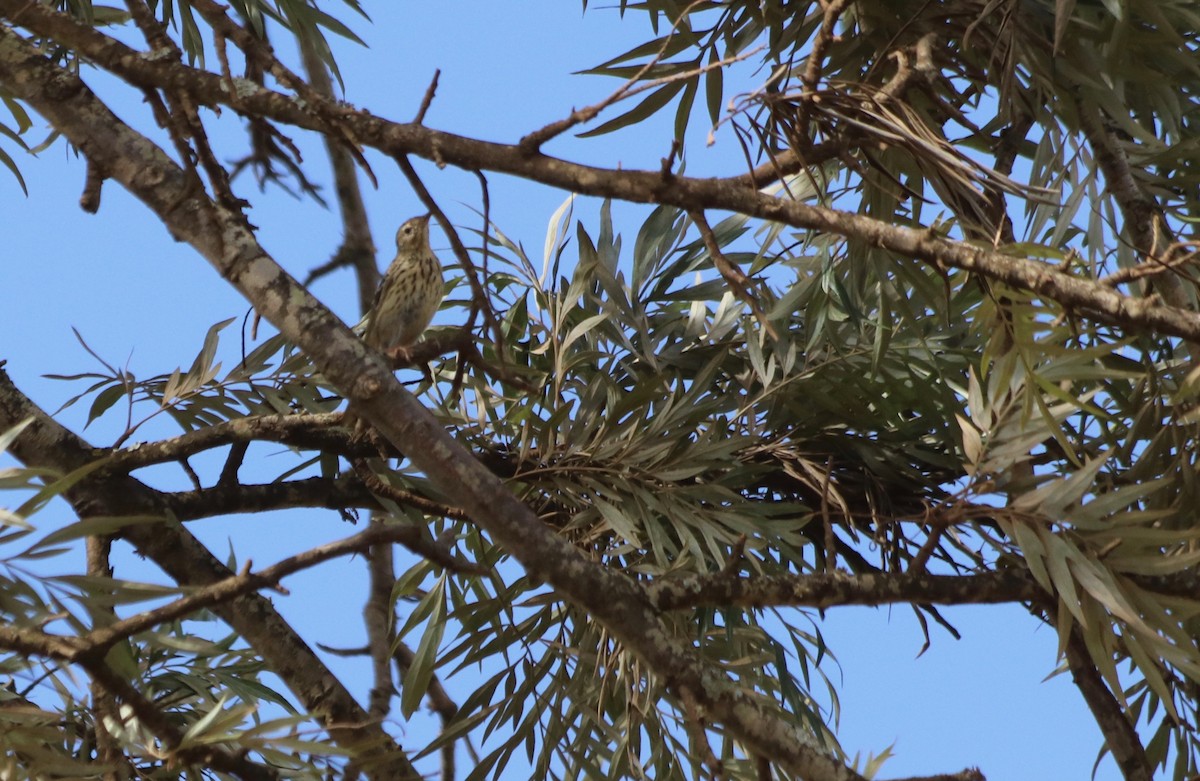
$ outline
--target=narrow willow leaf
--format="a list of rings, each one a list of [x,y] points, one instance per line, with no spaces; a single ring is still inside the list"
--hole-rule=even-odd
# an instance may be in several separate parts
[[[623,114],[590,130],[577,134],[581,138],[593,137],[609,133],[622,128],[639,123],[646,119],[664,107],[677,95],[683,90],[686,82],[671,82],[653,91],[636,106]]]
[[[425,631],[419,643],[410,666],[402,678],[401,695],[401,712],[405,718],[410,718],[418,709],[429,688],[437,662],[437,656],[446,625],[445,574],[431,591],[431,603],[433,608],[429,614]]]

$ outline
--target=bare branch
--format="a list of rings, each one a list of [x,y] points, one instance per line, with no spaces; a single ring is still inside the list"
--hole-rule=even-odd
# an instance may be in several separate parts
[[[713,70],[720,69],[753,56],[761,51],[762,46],[696,68],[639,84],[644,75],[660,61],[671,40],[672,35],[668,35],[658,53],[620,88],[600,102],[580,109],[573,110],[568,117],[554,122],[528,134],[520,139],[518,147],[524,154],[534,154],[548,141],[577,125],[587,122],[599,115],[606,108],[620,101],[649,90],[680,81],[690,80]],[[703,0],[694,0],[689,8],[697,4]],[[688,13],[686,9],[680,19]]]
[[[189,521],[238,513],[251,513],[302,507],[341,510],[348,508],[377,509],[378,503],[358,479],[350,477],[327,478],[313,477],[287,481],[258,484],[221,484],[208,488],[162,494],[160,500],[179,521]]]
[[[287,593],[279,584],[284,577],[316,566],[330,560],[364,552],[373,546],[398,543],[421,555],[430,554],[427,558],[450,562],[450,567],[456,571],[477,572],[481,569],[472,563],[460,561],[428,539],[425,530],[410,524],[376,524],[356,535],[291,556],[257,572],[251,572],[248,562],[241,572],[199,588],[189,595],[163,606],[95,629],[80,638],[67,638],[78,654],[105,650],[121,640],[165,623],[185,617],[203,609],[214,607],[260,589],[268,588]]]
[[[426,90],[413,121],[416,124],[423,124],[426,115],[432,103],[434,97],[436,93],[441,72],[440,69],[435,69],[434,74],[429,85]]]
[[[923,572],[894,574],[879,572],[852,575],[840,572],[806,575],[766,575],[738,578],[725,575],[687,575],[656,579],[645,586],[649,602],[660,610],[690,609],[698,607],[735,606],[750,608],[773,606],[800,606],[827,608],[842,605],[878,605],[898,603],[963,604],[988,604],[1026,602],[1042,597],[1045,593],[1029,574],[1014,570],[969,575],[931,575]]]

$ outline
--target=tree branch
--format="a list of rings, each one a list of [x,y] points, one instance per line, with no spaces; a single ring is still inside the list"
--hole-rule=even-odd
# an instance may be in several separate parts
[[[1154,774],[1134,724],[1130,723],[1121,705],[1109,690],[1091,658],[1085,643],[1078,633],[1078,627],[1072,627],[1065,651],[1067,663],[1074,682],[1085,700],[1105,739],[1105,744],[1117,763],[1126,781],[1152,781]],[[1042,610],[1053,610],[1053,604],[1043,600]],[[1044,615],[1055,615],[1052,611]]]
[[[347,455],[371,456],[377,453],[367,445],[353,445],[348,431],[338,428],[342,418],[342,413],[297,415],[261,415],[231,420],[202,428],[168,439],[142,443],[108,452],[99,449],[95,456],[107,459],[103,469],[109,474],[128,473],[153,465],[178,461],[208,450],[235,444],[247,444],[258,441],[278,443],[293,447]]]
[[[247,562],[242,571],[235,575],[202,587],[194,593],[162,606],[95,629],[80,638],[91,651],[105,650],[115,643],[158,625],[182,618],[205,608],[210,608],[257,590],[267,588],[285,591],[278,585],[282,578],[333,559],[363,552],[376,545],[399,543],[421,556],[453,571],[479,574],[483,569],[478,565],[456,559],[450,551],[428,537],[420,527],[409,524],[373,525],[357,535],[320,546],[282,560],[258,572],[251,572],[252,562]]]
[[[253,513],[295,508],[319,508],[338,510],[347,508],[380,509],[378,502],[358,479],[347,477],[330,478],[315,477],[263,484],[219,484],[210,488],[163,494],[160,502],[179,521],[189,521],[238,513]]]
[[[971,575],[951,575],[867,573],[853,575],[839,572],[807,575],[766,575],[737,578],[726,575],[689,575],[659,578],[646,585],[646,593],[651,604],[662,611],[702,607],[735,606],[750,608],[773,606],[804,606],[820,608],[849,605],[879,605],[899,603],[924,604],[991,604],[1030,601],[1045,596],[1045,591],[1026,573],[1014,569]]]

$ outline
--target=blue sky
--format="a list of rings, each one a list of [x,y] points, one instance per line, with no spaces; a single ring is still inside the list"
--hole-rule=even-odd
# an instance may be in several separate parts
[[[924,638],[908,608],[830,610],[821,627],[840,664],[841,743],[852,754],[894,750],[881,778],[947,772],[978,765],[991,781],[1037,778],[1086,779],[1100,744],[1100,734],[1067,675],[1043,680],[1055,670],[1055,635],[1015,606],[950,609],[944,614],[964,635],[958,642],[935,625],[932,648],[918,658]],[[7,262],[0,267],[7,316],[0,320],[0,355],[17,384],[49,410],[82,389],[40,377],[94,368],[70,330],[73,325],[103,357],[144,377],[188,365],[212,322],[243,315],[249,306],[198,255],[170,238],[157,220],[114,184],[105,187],[101,212],[92,217],[77,208],[85,167],[59,142],[35,159],[17,156],[31,191],[26,198],[10,178],[0,178],[5,208]],[[476,2],[366,2],[373,25],[338,11],[368,43],[368,49],[335,42],[349,102],[391,119],[412,118],[435,68],[442,69],[440,88],[425,123],[443,130],[506,142],[610,94],[617,82],[572,73],[599,64],[651,35],[643,15],[594,6],[584,16],[578,2]],[[255,203],[250,216],[266,249],[298,277],[327,259],[341,239],[337,213],[273,189],[260,196],[248,177],[235,186]],[[313,512],[204,521],[190,526],[222,559],[231,548],[260,565],[352,532],[333,513]],[[340,570],[333,588],[328,568],[288,580],[292,595],[273,600],[305,636],[340,646],[362,642],[333,631],[342,613],[356,625],[366,585],[358,564]],[[489,177],[493,219],[539,263],[547,224],[565,193],[493,175]],[[656,168],[669,147],[670,114],[623,133],[591,139],[560,138],[546,152],[600,165]],[[386,262],[396,225],[423,210],[390,160],[368,154],[381,186],[365,191],[381,263]],[[474,175],[424,164],[419,169],[439,200],[459,225],[476,226],[480,192]],[[688,173],[740,173],[741,155],[726,133],[712,149],[703,146],[708,124],[698,116],[689,139]],[[113,99],[122,117],[149,132],[139,94],[87,72],[84,78]],[[349,320],[355,317],[352,279],[345,274],[319,281],[313,291]],[[239,121],[229,113],[212,126],[223,160],[240,155]],[[321,145],[315,138],[298,136],[312,179],[328,181]],[[110,444],[124,425],[121,415],[94,423],[84,434],[95,444]],[[629,245],[648,208],[615,209],[616,224]],[[365,665],[331,659],[358,694],[367,691]],[[594,227],[599,203],[579,201],[575,217]],[[39,524],[63,523],[70,519],[60,506],[37,517]],[[236,324],[226,331],[223,355],[232,360],[237,353]],[[86,406],[67,411],[63,421],[81,430]],[[163,471],[154,477],[163,487],[178,485],[176,473]],[[1118,779],[1112,760],[1104,761],[1096,777]],[[165,421],[147,436],[175,434]],[[272,449],[259,449],[263,458],[287,458]],[[434,245],[448,255],[439,231]],[[462,683],[449,687],[462,699]]]

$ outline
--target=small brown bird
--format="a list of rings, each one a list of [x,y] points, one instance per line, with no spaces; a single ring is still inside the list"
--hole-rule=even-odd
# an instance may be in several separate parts
[[[431,322],[444,297],[444,287],[441,264],[429,245],[429,228],[430,214],[406,220],[396,233],[397,254],[385,272],[368,317],[363,338],[367,345],[383,352],[395,360],[404,357]]]

